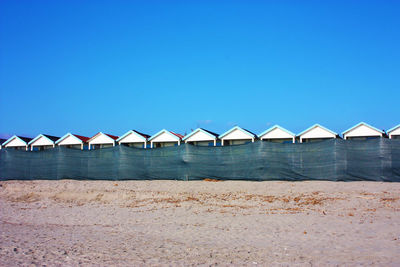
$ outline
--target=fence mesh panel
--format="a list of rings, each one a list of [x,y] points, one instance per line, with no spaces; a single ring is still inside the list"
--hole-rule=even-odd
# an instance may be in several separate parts
[[[184,144],[180,146],[152,149],[142,149],[123,146],[87,151],[57,147],[49,150],[33,152],[8,149],[0,150],[0,180],[18,179],[22,180],[31,179],[96,179],[119,180],[167,179],[184,180],[195,180],[208,178],[228,180],[252,180],[256,181],[275,180],[288,180],[292,181],[309,180],[350,181],[360,180],[383,181],[400,181],[400,140],[395,140],[381,138],[361,141],[335,139],[312,143],[296,144],[282,144],[262,141],[236,146],[212,147],[203,147]]]

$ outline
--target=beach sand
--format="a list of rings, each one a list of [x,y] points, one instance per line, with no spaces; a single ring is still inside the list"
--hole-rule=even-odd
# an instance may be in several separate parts
[[[62,180],[58,181],[0,181],[0,266],[62,266],[108,266],[211,265],[326,266],[347,265],[400,266],[400,183],[362,182],[325,182],[321,181],[291,182],[272,181],[268,182],[223,181],[83,181]]]

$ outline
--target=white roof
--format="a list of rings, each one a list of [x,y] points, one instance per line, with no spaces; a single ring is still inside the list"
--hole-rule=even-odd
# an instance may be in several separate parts
[[[27,146],[28,144],[29,143],[25,141],[18,136],[14,135],[5,141],[2,145],[2,146],[7,147],[18,147]],[[32,139],[27,139],[30,140]]]
[[[32,146],[45,146],[54,145],[55,143],[55,141],[51,140],[47,135],[43,134],[39,134],[39,135],[29,142],[28,144]],[[54,138],[53,136],[52,138]]]
[[[256,135],[238,126],[235,126],[226,132],[220,135],[219,138],[219,139],[224,140],[241,140],[252,139],[256,137]]]
[[[99,132],[88,140],[88,143],[91,144],[95,145],[96,144],[114,144],[115,140],[108,135],[101,132]]]
[[[376,128],[366,123],[362,122],[361,122],[343,132],[342,134],[344,138],[351,137],[355,137],[374,136],[381,136],[385,133],[383,131]]]
[[[182,140],[185,141],[189,142],[194,141],[205,141],[216,140],[218,136],[218,135],[201,128],[197,128],[197,129],[193,131],[184,137]]]
[[[282,127],[278,125],[275,125],[260,134],[257,136],[261,139],[283,139],[294,138],[295,136],[295,134]]]
[[[119,138],[118,137],[117,142],[124,143],[134,143],[139,142],[141,143],[147,141],[147,138],[141,134],[134,130],[131,130],[129,131]]]
[[[338,134],[318,124],[314,124],[314,125],[305,130],[298,134],[299,137],[303,139],[308,139],[327,138],[336,138],[337,135]]]
[[[167,130],[163,129],[149,138],[148,140],[152,142],[177,142],[181,140],[181,138],[175,134]]]
[[[82,144],[83,142],[84,141],[80,139],[73,134],[72,133],[68,133],[66,134],[55,142],[56,145],[67,145]]]
[[[393,127],[386,132],[390,135],[400,135],[400,124],[398,125],[394,127]]]

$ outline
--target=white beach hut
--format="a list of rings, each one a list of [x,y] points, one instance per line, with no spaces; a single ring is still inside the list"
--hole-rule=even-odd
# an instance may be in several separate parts
[[[400,124],[388,130],[387,133],[390,139],[400,139]]]
[[[344,139],[346,140],[350,139],[355,140],[363,140],[367,139],[383,137],[384,133],[383,131],[376,128],[366,123],[362,122],[361,122],[356,125],[350,128],[342,133]]]
[[[96,134],[87,141],[88,143],[88,148],[89,150],[94,149],[99,149],[103,148],[112,147],[116,145],[116,140],[120,137],[100,132]]]
[[[236,145],[245,144],[247,143],[254,142],[256,138],[256,135],[249,131],[242,128],[238,126],[235,126],[226,132],[222,134],[218,137],[221,141],[221,146],[228,145]]]
[[[131,130],[129,131],[119,138],[117,140],[118,144],[132,147],[141,148],[146,148],[148,139],[150,136],[146,134],[144,134],[135,130]]]
[[[300,143],[309,142],[320,141],[328,139],[334,139],[338,137],[338,134],[318,124],[315,124],[297,135],[299,139]]]
[[[284,143],[295,143],[295,141],[296,135],[288,130],[279,126],[280,125],[275,125],[258,135],[258,138],[261,140],[273,142]]]
[[[63,146],[69,148],[74,148],[83,150],[87,146],[89,138],[89,137],[82,136],[74,134],[68,133],[62,137],[55,142],[55,144],[59,146]]]
[[[197,128],[197,129],[193,131],[189,134],[185,136],[182,140],[186,143],[199,146],[217,146],[218,134],[215,133],[202,128]]]
[[[29,142],[33,139],[31,138],[19,136],[13,135],[15,136],[13,136],[5,141],[2,145],[3,148],[9,148],[23,150],[28,150]]]
[[[60,137],[53,136],[45,134],[40,134],[28,143],[28,144],[31,148],[31,151],[39,150],[39,151],[53,148],[55,147],[55,143]]]
[[[175,146],[179,146],[183,137],[184,136],[164,129],[152,136],[148,139],[150,142],[151,148],[166,147]]]

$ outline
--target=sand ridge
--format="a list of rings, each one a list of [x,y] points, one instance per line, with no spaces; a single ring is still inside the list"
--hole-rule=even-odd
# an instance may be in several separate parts
[[[0,265],[90,265],[97,266],[116,265],[120,266],[137,265],[297,265],[301,266],[322,265],[372,265],[395,266],[400,264],[400,226],[400,183],[362,182],[324,182],[320,181],[292,182],[273,181],[267,182],[227,181],[222,182],[204,181],[84,181],[61,180],[57,181],[11,181],[1,182],[0,193]]]

